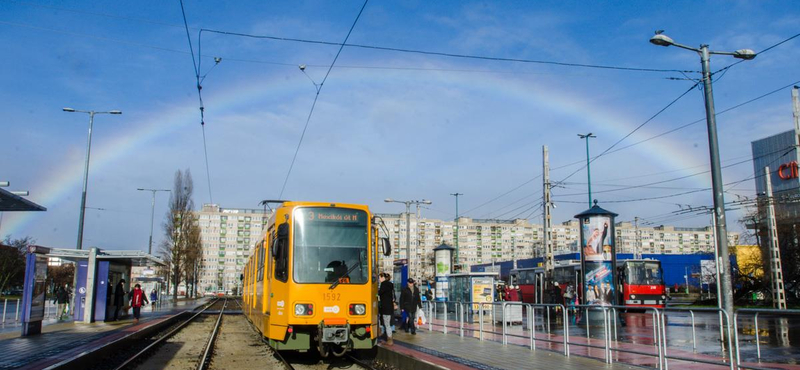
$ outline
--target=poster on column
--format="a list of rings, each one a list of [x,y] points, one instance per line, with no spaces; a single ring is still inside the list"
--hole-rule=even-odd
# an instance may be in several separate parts
[[[614,293],[615,287],[613,276],[614,241],[611,216],[592,216],[582,220],[581,245],[584,258],[585,303],[591,305],[610,305],[614,303]]]
[[[612,261],[585,261],[586,273],[585,277],[586,285],[586,290],[585,294],[586,300],[586,304],[593,305],[609,305],[613,304],[614,290],[612,265]]]
[[[611,233],[611,218],[607,216],[596,216],[583,219],[582,232],[582,252],[586,261],[612,261],[613,245],[614,239]]]

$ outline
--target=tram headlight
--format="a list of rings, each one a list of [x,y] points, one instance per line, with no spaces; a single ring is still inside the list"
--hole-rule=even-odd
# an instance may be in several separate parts
[[[366,312],[366,306],[363,304],[350,304],[349,309],[349,313],[352,315],[364,315]]]
[[[294,310],[295,316],[311,316],[313,313],[313,305],[309,304],[296,304]]]
[[[631,296],[630,294],[630,298],[632,299],[636,299],[636,296],[632,294]]]

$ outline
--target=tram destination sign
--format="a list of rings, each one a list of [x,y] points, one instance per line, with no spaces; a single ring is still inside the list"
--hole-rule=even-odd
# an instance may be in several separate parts
[[[342,208],[301,208],[300,212],[305,220],[314,222],[335,223],[343,223],[366,224],[366,213],[361,210]]]

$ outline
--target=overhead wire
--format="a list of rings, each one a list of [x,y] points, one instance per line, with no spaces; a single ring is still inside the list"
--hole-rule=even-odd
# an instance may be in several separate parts
[[[194,53],[184,6],[183,0],[179,0],[188,43],[192,59],[196,80],[196,85],[200,107],[199,108],[200,112],[202,136],[206,171],[209,197],[211,203],[213,204],[213,199],[210,173],[208,157],[207,142],[205,130],[204,111],[204,105],[202,95],[201,77],[200,76],[199,63],[196,61]]]
[[[357,16],[349,30],[344,40],[320,84],[317,87],[315,83],[316,93],[310,110],[293,157],[278,198],[281,200],[293,168],[307,129],[312,116],[321,91],[332,69],[339,57],[345,45],[364,10],[369,0],[365,0]]]
[[[277,41],[283,41],[312,44],[347,47],[405,53],[440,56],[446,57],[468,59],[534,64],[551,65],[567,67],[578,67],[583,68],[628,71],[641,72],[672,73],[699,73],[698,71],[688,70],[629,67],[617,66],[563,62],[517,58],[512,58],[465,54],[413,49],[400,48],[358,44],[339,43],[326,41],[285,37],[266,35],[261,35],[204,28],[203,31],[221,34],[260,39],[267,39]]]

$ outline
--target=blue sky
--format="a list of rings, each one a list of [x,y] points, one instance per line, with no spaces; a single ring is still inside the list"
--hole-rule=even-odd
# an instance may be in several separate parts
[[[194,176],[196,205],[212,201],[228,208],[255,208],[261,199],[278,197],[315,95],[315,86],[296,66],[305,63],[308,77],[321,83],[339,47],[202,33],[201,74],[209,73],[203,83],[211,190],[209,194],[194,72],[179,2],[0,1],[0,41],[6,50],[0,64],[3,142],[0,180],[12,182],[9,190],[30,190],[29,199],[48,207],[48,212],[3,215],[0,235],[33,236],[41,245],[70,248],[75,245],[88,120],[87,115],[61,112],[61,108],[123,110],[122,116],[97,115],[94,127],[88,203],[87,216],[84,245],[113,249],[147,249],[151,196],[135,188],[170,188],[174,171],[189,168]],[[592,132],[591,153],[599,154],[693,86],[697,73],[628,71],[470,59],[345,47],[322,89],[283,198],[367,204],[377,212],[400,212],[403,205],[383,203],[384,198],[433,200],[424,217],[452,219],[456,205],[450,193],[461,192],[459,209],[469,217],[526,217],[540,223],[541,178],[543,145],[549,146],[553,181],[562,180],[582,165],[563,166],[585,159],[585,145],[575,134]],[[800,32],[800,12],[793,2],[563,2],[369,1],[347,42],[354,44],[483,56],[625,67],[699,71],[699,57],[690,51],[653,46],[647,41],[658,28],[680,43],[696,46],[706,42],[713,50],[764,49]],[[645,188],[599,192],[688,176],[708,169],[706,125],[702,122],[598,159],[591,164],[594,196],[604,207],[620,214],[618,220],[642,219],[686,226],[706,226],[709,216],[669,217],[683,205],[712,205],[710,191],[643,201],[630,200],[671,195],[710,187],[710,175],[702,174]],[[196,54],[199,28],[281,37],[343,42],[363,1],[218,2],[186,0],[185,9]],[[789,88],[718,116],[722,164],[735,164],[722,171],[726,184],[753,176],[750,141],[793,128]],[[798,37],[716,76],[714,91],[718,112],[800,80]],[[695,89],[617,146],[624,147],[704,117],[702,90]],[[586,172],[583,168],[554,190],[554,221],[563,222],[586,208]],[[753,196],[753,180],[736,185],[725,197]],[[164,194],[156,202],[156,241],[161,240],[160,224],[167,209]],[[713,56],[712,71],[737,62],[731,57]],[[736,230],[739,211],[729,213],[730,228]],[[223,60],[210,72],[214,56]],[[525,183],[509,195],[487,202]]]

